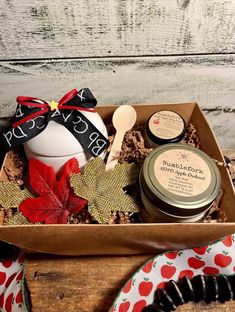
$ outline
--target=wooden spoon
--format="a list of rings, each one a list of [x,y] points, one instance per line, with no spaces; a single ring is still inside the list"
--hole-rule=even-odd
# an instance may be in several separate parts
[[[106,170],[111,170],[118,162],[118,157],[121,151],[122,144],[125,133],[133,127],[136,121],[136,112],[134,108],[132,106],[128,105],[120,105],[115,111],[112,118],[113,125],[116,130],[116,133],[106,165]]]

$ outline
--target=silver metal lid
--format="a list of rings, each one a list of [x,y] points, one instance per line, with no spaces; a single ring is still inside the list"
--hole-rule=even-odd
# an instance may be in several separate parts
[[[216,197],[220,191],[221,179],[219,171],[212,159],[208,155],[202,151],[189,145],[179,144],[169,144],[163,145],[153,150],[146,158],[140,176],[141,184],[145,193],[152,202],[156,201],[161,203],[160,209],[167,211],[176,215],[190,215],[197,214],[205,210]]]

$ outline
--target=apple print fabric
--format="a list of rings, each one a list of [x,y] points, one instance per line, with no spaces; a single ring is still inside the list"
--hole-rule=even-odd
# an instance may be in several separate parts
[[[192,277],[199,274],[208,275],[223,274],[230,275],[235,273],[235,234],[234,234],[205,246],[195,248],[163,253],[152,258],[139,269],[124,286],[118,295],[113,305],[108,312],[141,312],[145,306],[152,303],[154,294],[156,288],[164,287],[165,283],[172,279],[176,281],[184,276]]]
[[[23,269],[24,257],[22,253],[17,259],[13,260],[7,260],[0,262],[0,312],[22,312],[26,311],[23,305],[22,283],[23,275]]]

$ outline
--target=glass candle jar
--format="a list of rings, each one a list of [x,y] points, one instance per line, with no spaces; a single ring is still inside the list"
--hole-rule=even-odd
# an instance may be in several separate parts
[[[164,144],[171,143],[175,143],[180,142],[183,138],[186,131],[186,125],[184,119],[178,114],[172,111],[166,110],[162,110],[152,114],[148,120],[146,128],[146,133],[148,146],[153,147]]]
[[[220,189],[221,181],[219,170],[211,158],[207,154],[200,150],[189,145],[183,144],[175,144],[173,143],[160,146],[152,151],[145,160],[139,177],[141,192],[141,198],[144,206],[143,221],[146,222],[195,222],[201,220],[218,194]]]

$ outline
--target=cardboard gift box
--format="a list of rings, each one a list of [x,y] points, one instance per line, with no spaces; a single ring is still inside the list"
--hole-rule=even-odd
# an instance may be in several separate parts
[[[161,250],[167,250],[187,248],[204,244],[235,232],[235,195],[231,179],[228,170],[224,167],[219,167],[222,182],[221,188],[225,191],[220,206],[221,210],[225,213],[227,218],[226,223],[152,223],[130,224],[80,224],[52,225],[8,225],[0,226],[0,239],[18,246],[29,252],[40,252],[64,255],[89,255],[126,254],[155,253]],[[137,115],[137,124],[145,124],[150,115],[159,110],[172,110],[178,113],[185,119],[186,123],[192,123],[196,129],[201,142],[201,149],[205,152],[212,158],[223,162],[223,156],[211,129],[197,103],[185,103],[181,104],[169,104],[135,105]],[[111,123],[113,113],[117,107],[115,106],[101,106],[96,109],[107,125]],[[7,166],[9,161],[8,154],[6,154],[0,175],[0,181],[7,181],[7,177],[3,168]]]

